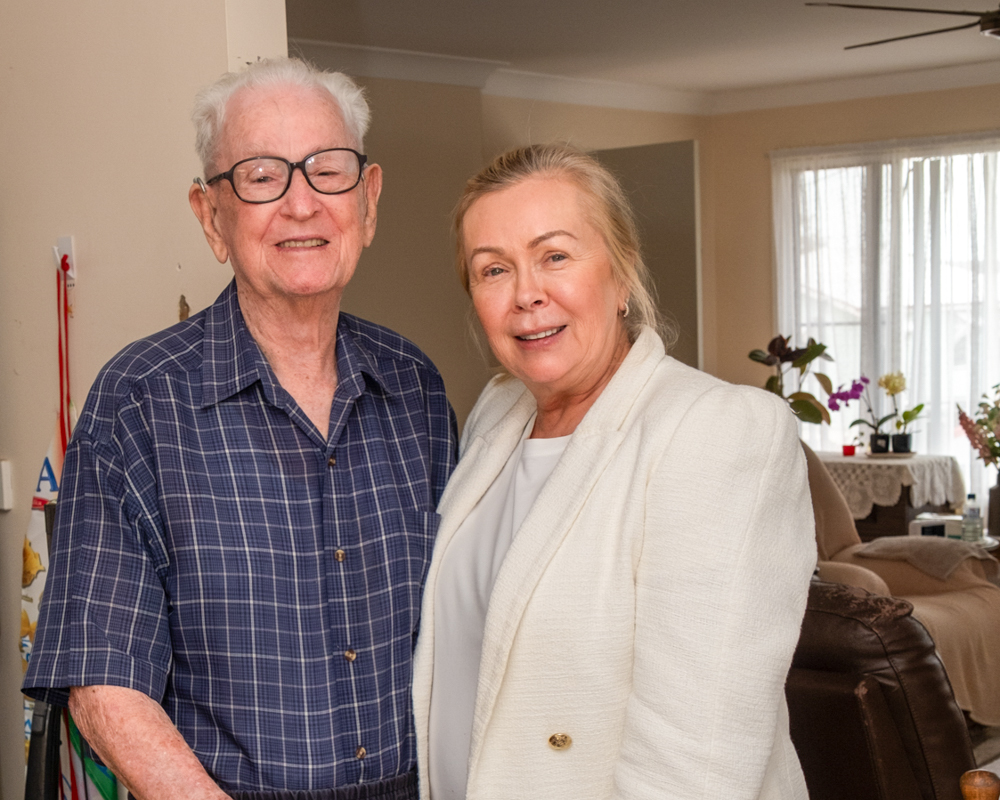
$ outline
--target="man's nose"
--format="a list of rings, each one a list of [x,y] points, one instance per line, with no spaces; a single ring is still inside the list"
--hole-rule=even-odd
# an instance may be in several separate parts
[[[292,171],[289,179],[290,183],[287,192],[282,199],[286,208],[296,217],[304,215],[309,216],[314,213],[320,202],[318,194],[308,182],[301,166],[296,166]]]

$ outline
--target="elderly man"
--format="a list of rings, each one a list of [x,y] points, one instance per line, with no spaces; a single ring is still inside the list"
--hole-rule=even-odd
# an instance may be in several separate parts
[[[418,627],[419,601],[438,520],[435,509],[456,457],[455,423],[438,371],[416,347],[391,331],[339,312],[342,294],[375,230],[382,171],[360,154],[369,114],[360,90],[345,75],[320,73],[295,60],[275,60],[226,76],[199,96],[194,116],[206,180],[197,179],[188,196],[216,258],[231,263],[235,279],[211,307],[178,325],[127,347],[106,366],[94,384],[65,460],[49,581],[24,691],[35,697],[69,705],[83,734],[136,798],[406,798],[415,797],[415,741],[410,705],[411,654]]]

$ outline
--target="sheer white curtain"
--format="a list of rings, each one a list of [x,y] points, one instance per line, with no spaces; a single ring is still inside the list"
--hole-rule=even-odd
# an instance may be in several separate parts
[[[836,387],[866,375],[877,414],[889,413],[892,404],[875,382],[880,375],[901,369],[909,386],[901,398],[901,410],[924,402],[924,413],[911,427],[916,452],[953,454],[962,466],[967,486],[984,504],[997,475],[976,459],[957,421],[957,403],[973,416],[982,394],[1000,381],[1000,261],[997,254],[1000,211],[997,176],[1000,131],[987,134],[771,154],[774,205],[779,333],[791,335],[794,346],[802,346],[810,336],[826,344],[835,362],[819,362]],[[838,450],[856,434],[847,425],[861,415],[862,405],[856,402],[832,414],[832,426],[800,424],[803,439],[815,449]],[[825,400],[818,384],[807,388]]]

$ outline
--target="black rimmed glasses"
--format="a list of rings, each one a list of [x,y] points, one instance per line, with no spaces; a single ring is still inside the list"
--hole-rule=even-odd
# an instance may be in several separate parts
[[[311,188],[322,194],[335,195],[351,191],[360,181],[368,157],[348,148],[331,148],[308,155],[301,162],[291,162],[283,158],[272,156],[251,157],[238,162],[229,170],[207,180],[204,185],[211,185],[222,180],[230,182],[237,197],[244,202],[257,204],[273,202],[281,198],[288,190],[294,170],[300,169]]]

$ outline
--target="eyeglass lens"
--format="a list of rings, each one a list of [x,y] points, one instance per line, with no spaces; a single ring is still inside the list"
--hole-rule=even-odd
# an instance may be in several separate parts
[[[233,170],[232,182],[237,195],[243,200],[251,202],[264,202],[276,199],[283,194],[290,180],[290,167],[286,161],[274,158],[261,157],[247,160],[236,165]],[[327,194],[335,194],[349,190],[359,182],[360,164],[358,156],[351,150],[327,150],[313,155],[305,162],[303,170],[309,183],[316,191]]]

